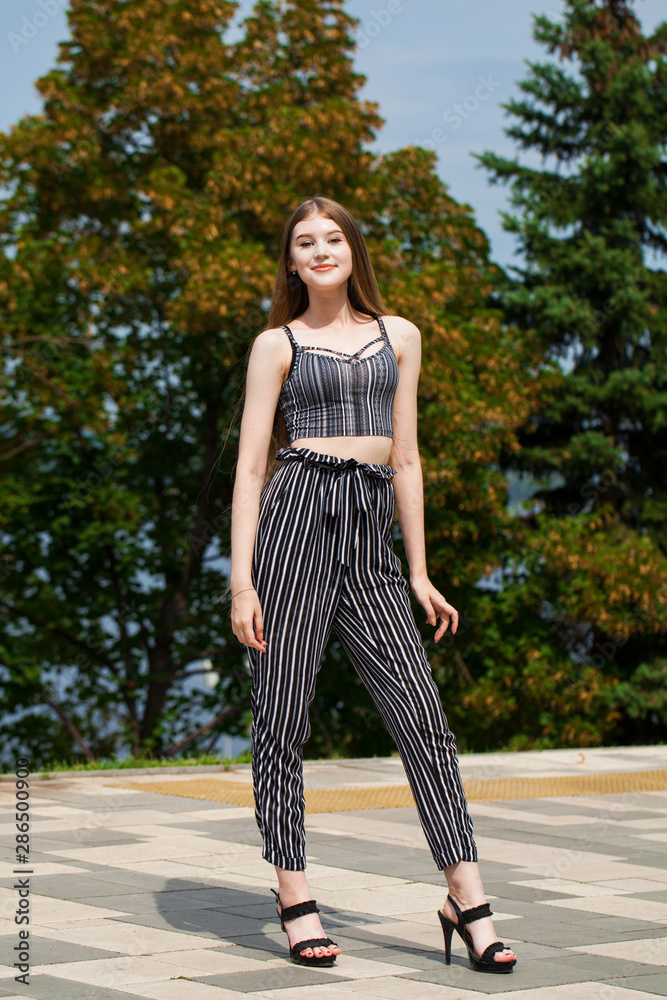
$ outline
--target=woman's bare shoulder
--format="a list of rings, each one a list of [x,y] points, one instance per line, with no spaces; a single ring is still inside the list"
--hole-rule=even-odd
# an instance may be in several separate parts
[[[251,360],[277,369],[284,374],[291,362],[292,350],[289,340],[284,330],[280,327],[268,328],[260,332],[254,339],[251,352]]]
[[[289,347],[289,340],[284,329],[281,327],[263,329],[254,339],[253,346],[257,345],[261,351],[269,351],[284,347],[286,343]]]
[[[387,315],[381,317],[384,323],[390,341],[395,350],[397,349],[399,360],[401,351],[408,351],[420,348],[421,340],[421,335],[418,327],[409,320],[397,315]]]

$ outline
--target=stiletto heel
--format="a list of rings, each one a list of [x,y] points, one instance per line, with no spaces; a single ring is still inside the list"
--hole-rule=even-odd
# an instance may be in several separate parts
[[[446,964],[450,965],[451,957],[451,940],[455,929],[466,945],[470,967],[475,971],[503,974],[511,972],[517,960],[515,959],[499,962],[495,961],[493,956],[499,952],[504,950],[506,946],[502,942],[497,941],[487,946],[481,956],[477,955],[473,942],[472,936],[466,925],[492,915],[488,902],[462,912],[454,899],[449,894],[448,898],[457,916],[456,925],[438,909],[438,914],[443,930],[445,942],[445,956]]]
[[[335,962],[338,955],[304,956],[299,953],[308,948],[337,946],[336,942],[328,938],[309,939],[299,942],[290,947],[290,960],[296,964],[314,967],[331,967]],[[287,933],[285,923],[307,914],[320,912],[315,900],[309,900],[284,908],[277,891],[271,889],[276,899],[276,908],[281,924],[281,929]]]
[[[447,965],[451,965],[451,945],[452,937],[457,925],[453,924],[439,909],[438,913],[443,931],[445,951],[445,961]]]

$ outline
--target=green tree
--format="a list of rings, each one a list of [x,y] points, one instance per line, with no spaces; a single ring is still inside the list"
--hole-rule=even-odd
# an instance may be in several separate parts
[[[535,333],[545,359],[557,360],[563,372],[518,434],[519,448],[502,456],[503,471],[532,475],[538,487],[516,522],[517,555],[503,564],[503,594],[489,601],[489,611],[475,660],[485,660],[488,668],[464,702],[484,719],[490,736],[514,746],[547,746],[664,740],[667,736],[667,712],[655,691],[667,682],[667,400],[666,253],[667,24],[646,36],[628,3],[617,0],[566,0],[561,22],[535,17],[534,36],[557,60],[531,64],[527,78],[519,84],[523,96],[504,105],[515,121],[506,131],[520,149],[533,154],[527,164],[488,152],[478,158],[496,182],[511,184],[513,210],[504,215],[504,227],[516,236],[525,263],[501,295],[508,321]]]
[[[382,122],[376,106],[356,96],[365,79],[352,69],[353,23],[340,0],[259,0],[234,44],[224,40],[238,4],[221,0],[166,3],[158,0],[71,0],[71,40],[62,44],[57,67],[36,83],[45,105],[41,114],[24,118],[0,142],[0,182],[8,191],[0,206],[0,300],[4,373],[0,407],[1,446],[0,705],[4,753],[30,752],[37,767],[55,757],[107,755],[122,748],[158,754],[209,748],[221,732],[246,732],[249,684],[243,649],[231,634],[227,606],[215,600],[226,584],[229,508],[237,438],[232,416],[239,397],[245,357],[253,336],[264,327],[285,216],[305,197],[320,190],[348,205],[362,223],[390,309],[416,319],[424,334],[425,376],[420,398],[428,497],[436,514],[429,527],[436,575],[474,586],[506,521],[504,482],[492,465],[535,403],[536,381],[519,378],[521,363],[536,367],[536,343],[505,328],[487,300],[493,277],[486,241],[467,208],[455,204],[435,174],[434,155],[412,148],[379,158],[367,150]],[[348,663],[322,672],[309,753],[382,752],[388,747],[361,685]],[[190,687],[208,659],[221,679],[213,691]],[[449,497],[455,518],[437,520]],[[327,655],[333,664],[341,657],[335,639]]]

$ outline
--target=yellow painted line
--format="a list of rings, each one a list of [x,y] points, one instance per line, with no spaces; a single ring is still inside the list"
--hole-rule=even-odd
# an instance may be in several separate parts
[[[516,799],[617,794],[628,792],[655,791],[667,790],[667,770],[648,770],[648,771],[525,778],[506,778],[464,781],[464,789],[469,802],[505,801]],[[413,797],[408,785],[388,786],[367,787],[318,788],[305,790],[306,813],[325,813],[415,806]],[[182,780],[161,780],[141,782],[115,782],[109,786],[255,808],[251,783],[228,780],[223,778],[207,777]]]

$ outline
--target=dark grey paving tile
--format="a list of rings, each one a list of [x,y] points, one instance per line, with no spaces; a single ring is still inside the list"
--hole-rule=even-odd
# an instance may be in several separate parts
[[[631,893],[631,898],[637,898],[652,901],[663,902],[667,902],[667,889],[654,891],[637,893]],[[628,898],[627,896],[623,898]]]
[[[206,834],[208,839],[217,839],[227,841],[229,840],[228,832],[229,830],[228,821],[223,819],[207,820],[179,820],[178,817],[172,816],[161,821],[165,828],[169,829],[173,826],[177,826],[179,830],[198,832]]]
[[[30,936],[31,966],[63,962],[92,960],[98,958],[117,957],[118,952],[104,950],[99,948],[75,944],[39,937],[38,933],[32,931]],[[0,939],[0,964],[12,964],[15,959],[8,960],[8,956],[12,955],[12,950],[17,943],[17,938],[12,935],[2,935]]]
[[[631,864],[642,865],[648,867],[654,867],[663,870],[665,869],[665,859],[663,855],[652,853],[641,853],[633,851],[628,859]]]
[[[355,950],[354,955],[360,958],[385,963],[389,965],[405,966],[424,971],[434,968],[442,969],[444,951],[428,950],[422,950],[405,946],[378,946]]]
[[[195,981],[238,991],[242,993],[252,993],[268,989],[275,990],[306,986],[325,985],[332,982],[350,981],[351,977],[340,974],[335,974],[330,970],[325,974],[312,969],[292,964],[286,959],[285,967],[275,967],[270,970],[270,981],[267,981],[267,973],[259,971],[225,974],[203,977],[197,977]]]
[[[547,899],[572,899],[571,894],[557,892],[553,890],[536,889],[525,885],[514,885],[507,881],[492,881],[485,878],[484,886],[488,896],[496,896],[497,900],[491,900],[491,906],[504,910],[506,900],[516,900],[530,902]]]
[[[443,962],[440,970],[435,969],[411,973],[400,973],[399,978],[414,981],[421,981],[493,994],[513,990],[525,990],[588,981],[591,977],[585,969],[577,966],[565,959],[517,964],[512,972],[495,976],[476,974],[470,968],[466,957],[457,954],[452,956],[452,966],[446,966]]]
[[[130,893],[136,892],[137,886],[123,885],[119,883],[110,883],[97,878],[91,873],[90,877],[78,873],[68,874],[64,873],[58,875],[33,877],[33,889],[39,895],[68,900],[74,900],[86,896],[97,896],[107,894],[117,895],[125,892]]]
[[[288,958],[288,940],[286,935],[278,929],[278,933],[265,931],[261,934],[247,934],[234,939],[231,952],[229,947],[221,948],[225,953],[260,960],[274,959],[278,956]],[[368,949],[368,942],[359,940],[355,937],[348,937],[338,929],[327,927],[325,932],[336,941],[344,953],[358,953]]]
[[[562,955],[558,960],[564,962],[568,967],[571,965],[589,973],[589,978],[594,981],[601,980],[606,980],[613,976],[620,977],[662,973],[663,969],[659,966],[654,966],[643,963],[632,961],[632,954],[631,949],[627,949],[627,956],[616,958],[579,953],[571,957]]]
[[[119,920],[125,924],[133,924],[200,935],[216,935],[225,940],[234,939],[245,934],[254,934],[261,933],[263,922],[208,909],[199,908],[195,910],[176,910],[153,913],[145,913],[129,916],[110,917],[109,920]]]
[[[507,937],[549,946],[556,944],[563,948],[585,944],[600,944],[618,941],[621,936],[626,940],[639,939],[655,934],[655,926],[642,921],[626,920],[623,927],[619,928],[616,918],[600,918],[589,923],[577,923],[544,919],[537,919],[504,922],[498,925],[499,933],[505,933]]]
[[[28,987],[21,987],[21,994],[30,1000],[146,1000],[130,992],[132,987],[128,986],[128,992],[122,992],[109,988],[62,979],[51,975],[41,974],[36,976],[30,976],[30,983]]]
[[[277,933],[246,934],[235,939],[233,945],[233,953],[228,947],[220,948],[227,953],[232,953],[240,957],[260,960],[273,960],[278,955],[288,955],[286,935],[282,932]],[[343,946],[338,938],[336,938],[341,947]]]
[[[136,892],[139,888],[148,891],[158,892],[167,889],[188,891],[200,888],[210,888],[210,885],[203,883],[199,880],[152,875],[148,873],[117,869],[107,867],[103,869],[96,869],[93,873],[95,880],[109,885],[112,893],[117,894],[124,891],[120,886],[125,886]]]
[[[634,976],[626,978],[605,980],[610,984],[632,990],[641,991],[654,994],[658,996],[667,996],[667,972],[662,972],[658,974],[639,976]]]
[[[139,915],[181,909],[193,909],[193,899],[175,899],[181,894],[159,893],[146,893],[141,895],[135,894],[129,894],[83,897],[79,897],[78,902],[88,905],[116,910],[121,913]]]
[[[333,907],[322,905],[321,907],[322,919],[326,921],[327,926],[353,927],[362,926],[372,926],[380,923],[397,922],[405,918],[401,916],[394,918],[389,916],[385,917],[347,910],[340,910]]]

